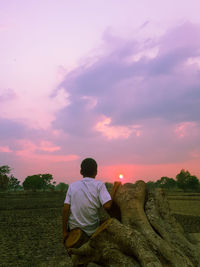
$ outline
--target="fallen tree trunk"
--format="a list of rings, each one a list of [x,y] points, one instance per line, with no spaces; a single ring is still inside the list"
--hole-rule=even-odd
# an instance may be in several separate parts
[[[110,213],[116,217],[106,220],[86,243],[79,248],[70,248],[68,251],[72,256],[74,267],[84,263],[86,267],[91,262],[104,266],[129,266],[158,267],[162,266],[171,267],[200,267],[200,253],[199,248],[188,239],[183,230],[183,229],[171,214],[167,200],[162,190],[158,190],[147,192],[146,185],[143,181],[139,181],[135,184],[127,184],[120,186],[114,198],[115,212]],[[105,216],[101,218],[105,221]]]

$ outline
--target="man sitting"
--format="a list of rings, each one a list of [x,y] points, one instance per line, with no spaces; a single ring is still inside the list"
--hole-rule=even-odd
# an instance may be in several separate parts
[[[95,179],[97,172],[97,164],[95,160],[91,158],[87,158],[82,161],[81,166],[80,172],[84,179],[75,182],[70,185],[68,189],[64,203],[62,218],[63,230],[63,244],[72,229],[79,228],[83,231],[89,236],[90,236],[95,232],[99,225],[98,209],[102,206],[108,211],[111,207],[113,198],[119,183],[114,186],[111,197],[104,183]]]

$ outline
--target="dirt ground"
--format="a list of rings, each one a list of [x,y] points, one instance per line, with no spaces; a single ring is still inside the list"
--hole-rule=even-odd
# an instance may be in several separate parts
[[[21,266],[29,266],[54,267],[71,266],[71,262],[62,244],[62,229],[61,225],[62,221],[61,214],[65,194],[61,193],[44,193],[19,194],[0,194],[0,266],[6,267]],[[200,231],[200,195],[194,198],[191,196],[182,197],[173,195],[168,197],[169,199],[170,206],[176,218],[183,226],[186,232],[199,235]]]

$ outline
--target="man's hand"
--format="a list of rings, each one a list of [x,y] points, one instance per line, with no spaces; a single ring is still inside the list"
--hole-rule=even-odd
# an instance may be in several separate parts
[[[65,243],[65,242],[68,236],[69,236],[69,232],[65,231],[67,232],[63,232],[63,238],[62,241],[64,245]]]

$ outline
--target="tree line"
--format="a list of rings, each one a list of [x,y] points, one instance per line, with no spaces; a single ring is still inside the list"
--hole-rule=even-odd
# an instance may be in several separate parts
[[[150,181],[147,183],[147,187],[150,188],[162,188],[170,190],[175,190],[180,189],[184,191],[185,192],[190,192],[188,191],[195,192],[200,192],[200,182],[198,178],[194,175],[191,175],[189,171],[187,170],[182,169],[176,176],[176,179],[171,178],[167,177],[162,177],[158,180],[156,182]]]
[[[66,192],[68,188],[68,184],[62,182],[56,185],[56,183],[53,179],[52,174],[38,174],[27,176],[20,186],[19,180],[11,173],[11,169],[8,165],[0,166],[0,191],[10,191],[25,190],[38,191],[36,190],[51,191],[57,190],[59,191]],[[195,175],[191,175],[189,171],[183,169],[177,174],[175,179],[167,177],[162,177],[156,181],[151,181],[147,182],[147,188],[151,189],[158,188],[163,188],[167,190],[171,190],[173,191],[182,189],[185,192],[200,192],[200,181]],[[108,189],[112,187],[112,183],[105,183]]]
[[[40,190],[47,191],[52,191],[57,190],[62,192],[67,191],[68,187],[68,184],[62,182],[56,185],[56,181],[53,181],[53,175],[48,173],[44,174],[37,174],[29,176],[28,175],[22,183],[22,185],[20,185],[20,181],[12,174],[11,173],[11,168],[7,165],[2,165],[4,166],[0,166],[0,191],[11,191],[28,190],[35,191]]]
[[[189,171],[187,170],[182,169],[180,172],[180,173],[177,174],[175,179],[164,176],[162,177],[156,181],[149,181],[145,184],[147,184],[147,188],[150,189],[161,188],[172,191],[182,190],[185,192],[199,192],[200,194],[200,182],[198,178],[194,175],[191,175]],[[112,188],[112,184],[110,183],[105,183],[107,188],[110,189]]]

